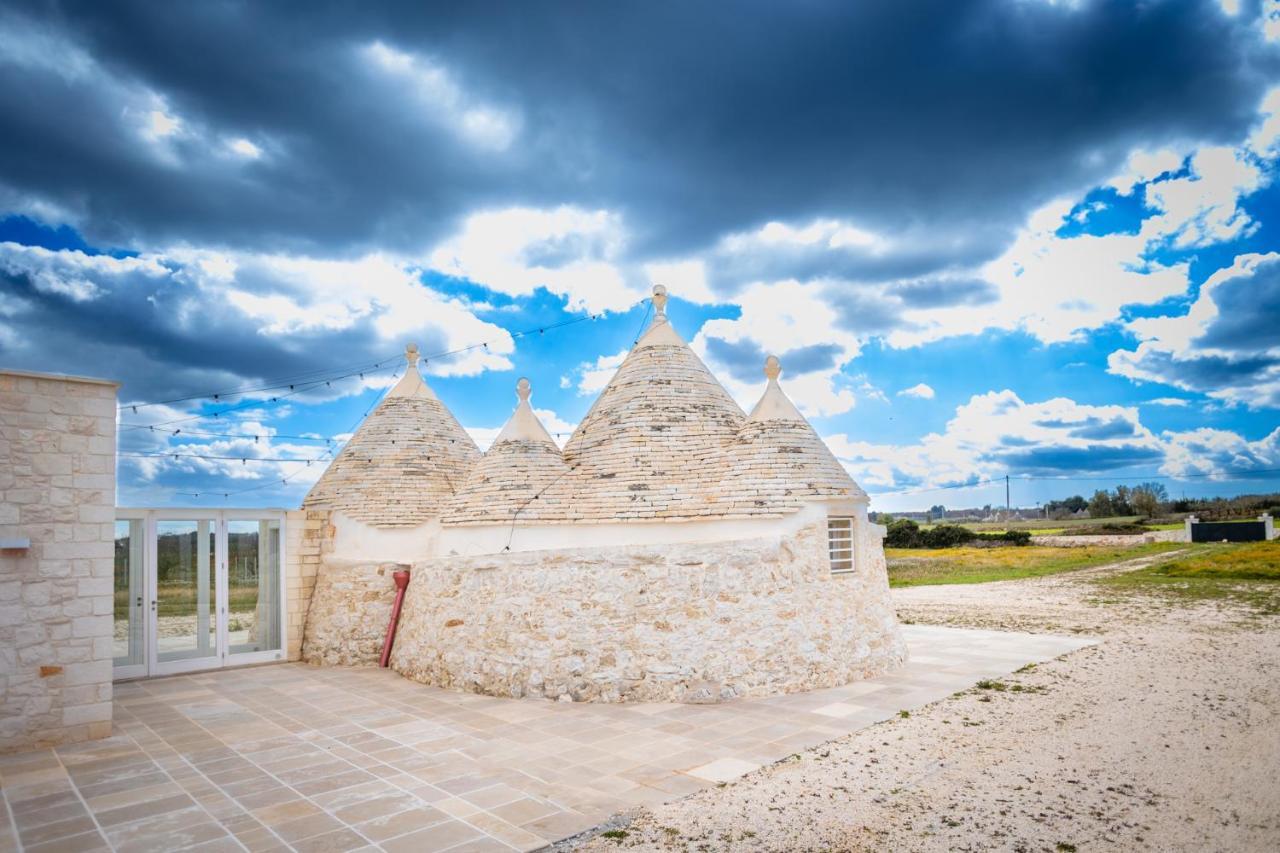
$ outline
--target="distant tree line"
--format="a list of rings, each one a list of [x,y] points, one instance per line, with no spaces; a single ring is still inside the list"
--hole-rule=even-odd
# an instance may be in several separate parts
[[[1087,513],[1090,518],[1099,519],[1128,516],[1140,516],[1150,519],[1164,516],[1176,519],[1187,514],[1194,514],[1205,520],[1255,517],[1264,512],[1280,515],[1280,493],[1266,493],[1224,497],[1170,499],[1166,485],[1158,482],[1144,482],[1134,486],[1119,485],[1112,490],[1098,489],[1087,499],[1079,494],[1044,504],[1043,514],[1051,518],[1062,519]],[[942,504],[930,506],[927,512],[902,513],[926,522],[947,521],[976,521],[987,519],[1004,511],[988,504],[980,508],[947,510]],[[885,525],[893,521],[893,516],[885,513],[871,513],[872,520]],[[1013,509],[1012,518],[1030,518],[1035,511],[1024,508]]]

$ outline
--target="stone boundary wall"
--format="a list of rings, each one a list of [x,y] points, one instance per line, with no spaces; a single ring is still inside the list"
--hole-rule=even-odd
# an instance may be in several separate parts
[[[1033,536],[1030,544],[1052,547],[1062,547],[1066,548],[1091,546],[1128,547],[1157,542],[1184,542],[1188,541],[1184,530],[1158,530],[1140,534],[1110,535],[1048,536]]]
[[[716,702],[742,696],[774,695],[839,685],[886,671],[905,660],[906,652],[890,599],[878,526],[858,524],[856,573],[833,578],[829,570],[825,523],[810,524],[792,535],[716,543],[584,548],[431,559],[414,565],[392,657],[392,668],[411,679],[443,687],[500,696],[603,702],[636,701]]]
[[[0,753],[44,747],[109,736],[112,725],[113,588],[114,556],[116,383],[70,377],[0,371],[0,539],[13,544],[29,539],[29,546],[0,550]]]
[[[286,513],[286,584],[287,661],[301,661],[306,619],[323,556],[331,550],[334,538],[328,510],[297,510]]]
[[[393,572],[404,565],[395,563],[363,563],[326,559],[320,567],[306,620],[301,659],[307,663],[319,665],[375,666],[379,661],[395,594]]]

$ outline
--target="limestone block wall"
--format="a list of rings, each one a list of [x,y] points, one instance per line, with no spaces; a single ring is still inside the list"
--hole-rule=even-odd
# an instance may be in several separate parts
[[[117,384],[100,380],[0,371],[0,540],[13,545],[29,539],[29,546],[0,549],[0,753],[108,736],[111,730],[116,398]]]
[[[329,512],[321,510],[296,510],[286,514],[286,585],[287,659],[291,661],[301,660],[306,618],[323,556],[331,550],[334,537]]]
[[[406,677],[443,687],[502,696],[602,702],[641,701],[714,702],[741,696],[778,694],[838,685],[888,670],[904,660],[906,652],[889,598],[878,530],[865,522],[859,525],[857,573],[836,578],[830,576],[825,523],[812,523],[791,534],[715,543],[579,548],[467,557],[441,557],[414,564],[391,666]]]
[[[307,615],[301,659],[311,664],[372,666],[378,664],[395,594],[393,572],[404,566],[396,563],[365,563],[329,558],[322,561]]]

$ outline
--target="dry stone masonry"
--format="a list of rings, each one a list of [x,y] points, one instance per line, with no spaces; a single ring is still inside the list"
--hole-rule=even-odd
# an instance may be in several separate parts
[[[373,665],[378,662],[395,592],[392,573],[403,566],[395,563],[371,564],[346,564],[329,560],[312,593],[304,643],[303,661],[314,664],[337,665]]]
[[[111,734],[116,384],[92,379],[0,371],[0,546],[0,580],[0,752],[68,743]]]
[[[315,664],[375,664],[394,594],[388,561],[413,565],[392,663],[397,672],[426,683],[495,695],[579,701],[713,701],[834,686],[883,671],[903,661],[905,652],[888,597],[881,528],[867,522],[867,497],[781,390],[777,358],[766,362],[767,390],[747,416],[667,321],[665,289],[654,294],[655,317],[561,452],[530,407],[528,380],[518,382],[516,411],[483,458],[416,371],[416,350],[408,351],[409,371],[312,490],[304,506],[331,513],[305,627],[302,658]],[[828,541],[829,517],[852,531],[854,577],[832,581]]]
[[[404,376],[351,438],[304,500],[303,508],[336,511],[379,528],[415,527],[429,519],[436,518],[481,455],[473,440],[421,379],[416,366],[418,358],[416,347],[410,349]]]
[[[779,694],[839,685],[883,671],[905,660],[905,650],[887,595],[883,566],[867,566],[854,578],[833,579],[828,567],[825,525],[810,525],[793,536],[697,545],[572,549],[469,558],[439,558],[415,564],[392,660],[394,670],[428,684],[493,695],[610,702],[631,701],[716,702],[740,697]]]

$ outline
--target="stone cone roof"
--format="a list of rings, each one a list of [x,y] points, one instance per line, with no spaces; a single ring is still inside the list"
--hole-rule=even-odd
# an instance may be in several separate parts
[[[560,450],[533,411],[529,402],[530,383],[522,378],[517,385],[518,406],[492,446],[472,469],[463,486],[444,514],[442,523],[463,525],[502,523],[539,517],[539,500],[543,491],[561,479],[568,471]]]
[[[658,285],[654,297],[655,319],[633,348],[565,446],[564,459],[572,471],[538,500],[537,515],[521,514],[521,520],[609,522],[703,517],[710,513],[719,481],[724,449],[745,420],[743,412],[688,345],[677,334],[665,316],[666,290]]]
[[[764,394],[727,448],[719,492],[722,512],[733,515],[775,515],[796,509],[803,503],[816,499],[866,501],[867,497],[778,385],[781,368],[777,358],[769,356],[764,371],[769,380]]]
[[[424,382],[417,369],[418,349],[412,345],[406,349],[407,368],[404,376],[369,415],[304,499],[303,508],[332,509],[378,528],[412,528],[440,515],[481,455],[470,436]]]

